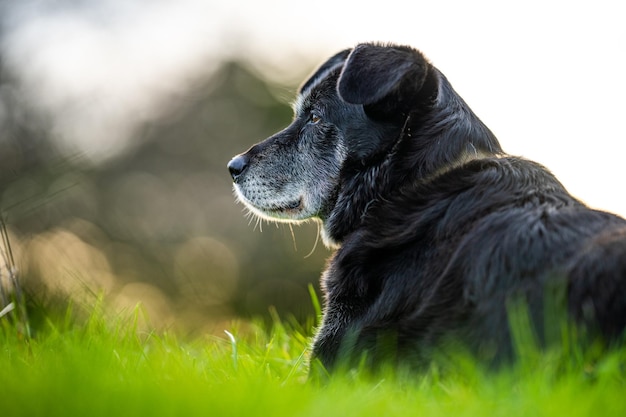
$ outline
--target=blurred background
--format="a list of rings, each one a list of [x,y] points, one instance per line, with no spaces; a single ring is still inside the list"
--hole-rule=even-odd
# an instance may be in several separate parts
[[[39,303],[68,302],[91,304],[100,296],[113,308],[131,309],[140,301],[154,324],[189,332],[212,332],[232,317],[266,317],[271,308],[302,321],[314,312],[307,286],[317,284],[328,251],[317,240],[316,224],[293,227],[256,223],[234,199],[226,164],[230,158],[290,123],[291,106],[298,84],[331,54],[362,41],[389,41],[410,44],[422,50],[447,77],[484,122],[495,132],[506,151],[545,163],[575,195],[594,207],[626,215],[626,198],[621,191],[624,178],[626,33],[620,1],[469,1],[301,2],[282,0],[253,1],[183,0],[0,0],[0,203],[21,278],[31,300]]]

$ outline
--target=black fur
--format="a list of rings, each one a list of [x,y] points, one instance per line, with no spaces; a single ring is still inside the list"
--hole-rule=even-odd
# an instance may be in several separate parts
[[[406,46],[363,44],[330,58],[301,88],[302,102],[292,126],[231,161],[230,168],[242,199],[254,209],[245,182],[276,169],[275,152],[259,152],[260,147],[286,153],[303,152],[303,142],[315,150],[306,156],[316,161],[324,148],[323,166],[336,167],[339,175],[318,179],[329,185],[320,209],[310,216],[322,220],[326,242],[337,247],[321,280],[326,300],[323,321],[313,342],[313,357],[331,370],[341,358],[351,363],[366,354],[373,364],[384,358],[415,365],[427,359],[431,350],[453,340],[488,361],[511,357],[512,345],[507,312],[517,300],[527,305],[538,333],[542,334],[546,305],[561,304],[577,322],[609,339],[619,337],[626,325],[626,221],[614,215],[590,209],[570,195],[549,171],[537,163],[503,154],[497,139],[454,91],[444,76],[417,51]],[[347,150],[342,158],[330,155],[328,148]]]

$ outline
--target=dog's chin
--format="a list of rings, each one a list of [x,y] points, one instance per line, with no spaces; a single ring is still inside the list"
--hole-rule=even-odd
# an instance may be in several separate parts
[[[309,219],[314,216],[307,208],[302,197],[297,199],[284,201],[264,202],[262,203],[254,202],[245,197],[240,191],[236,189],[236,194],[239,201],[243,203],[250,212],[260,218],[271,221],[288,222],[299,222]]]
[[[298,200],[294,200],[286,203],[272,204],[267,207],[255,207],[259,210],[266,216],[278,220],[293,221],[304,220],[310,217],[303,203],[303,199],[299,198]]]

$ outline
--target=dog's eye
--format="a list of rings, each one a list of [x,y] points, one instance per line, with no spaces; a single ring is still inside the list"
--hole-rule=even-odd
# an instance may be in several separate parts
[[[312,113],[309,118],[309,123],[312,124],[317,124],[320,120],[321,122],[321,117],[314,113]]]

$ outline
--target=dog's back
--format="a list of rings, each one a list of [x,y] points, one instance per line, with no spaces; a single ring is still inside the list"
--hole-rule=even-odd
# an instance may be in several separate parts
[[[545,321],[562,320],[567,317],[549,317],[557,311],[565,312],[566,304],[574,318],[610,337],[618,336],[626,325],[626,221],[608,213],[591,210],[572,197],[554,177],[540,165],[519,158],[503,157],[474,160],[424,184],[410,183],[392,198],[370,208],[361,228],[347,239],[335,255],[325,276],[325,283],[330,305],[341,299],[342,310],[352,311],[350,347],[335,340],[338,329],[330,325],[317,335],[316,353],[325,362],[331,362],[326,355],[333,357],[367,351],[374,362],[383,357],[395,356],[406,363],[427,359],[429,350],[440,346],[441,341],[461,341],[477,355],[490,362],[510,358],[513,352],[510,328],[511,315],[519,305],[529,313],[534,333],[543,343],[546,337]],[[393,351],[381,351],[380,340],[386,334],[394,340]],[[353,306],[366,305],[361,311]]]

